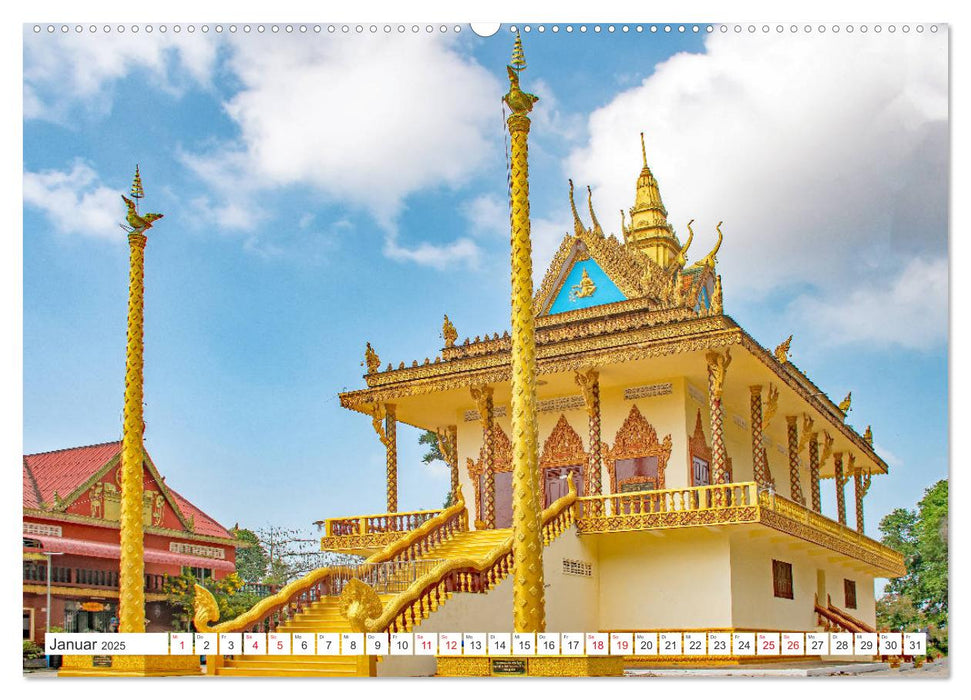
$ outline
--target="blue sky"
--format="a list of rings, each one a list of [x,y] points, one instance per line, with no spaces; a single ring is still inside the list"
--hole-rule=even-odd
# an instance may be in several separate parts
[[[119,193],[128,191],[135,162],[141,163],[147,209],[165,212],[146,250],[146,446],[169,483],[225,524],[306,526],[316,519],[384,510],[384,455],[367,418],[339,409],[336,392],[360,387],[364,342],[371,341],[386,364],[435,356],[446,311],[464,338],[508,328],[508,248],[502,96],[511,39],[506,29],[487,39],[468,32],[397,37],[327,34],[180,33],[99,36],[24,32],[24,451],[29,453],[116,439],[120,436],[128,256]],[[853,389],[852,424],[872,428],[892,475],[875,479],[868,500],[868,533],[892,507],[914,505],[925,488],[948,473],[947,33],[734,36],[731,32],[589,32],[523,34],[528,61],[522,85],[539,96],[530,140],[533,231],[539,276],[570,223],[566,179],[592,186],[598,215],[608,233],[618,231],[618,208],[630,206],[640,161],[639,131],[646,131],[648,158],[677,231],[694,217],[696,257],[708,252],[719,220],[726,238],[719,255],[727,312],[769,348],[793,332],[793,361],[835,399]],[[415,430],[400,429],[400,508],[438,507],[449,484],[444,467],[422,465]]]

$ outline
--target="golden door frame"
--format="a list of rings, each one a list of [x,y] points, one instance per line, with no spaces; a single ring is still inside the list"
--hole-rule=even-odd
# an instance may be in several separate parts
[[[657,482],[654,489],[660,490],[665,488],[665,470],[672,451],[672,439],[669,433],[662,442],[658,440],[657,432],[641,413],[636,404],[634,404],[623,424],[616,434],[613,445],[604,451],[608,462],[611,493],[619,493],[616,472],[616,460],[657,456]],[[647,479],[639,477],[624,480],[624,484],[631,483],[649,483]]]
[[[493,474],[512,471],[512,445],[508,436],[499,424],[493,420],[492,428],[493,458]],[[476,521],[483,521],[480,477],[485,472],[484,455],[484,445],[480,448],[478,461],[467,458],[466,468],[472,482],[474,493]]]
[[[562,412],[553,430],[544,443],[539,463],[541,476],[543,502],[546,503],[546,482],[545,473],[546,469],[570,466],[579,466],[582,477],[587,470],[590,455],[585,451],[581,437],[568,421]],[[585,494],[587,484],[587,480],[583,479],[582,489]]]

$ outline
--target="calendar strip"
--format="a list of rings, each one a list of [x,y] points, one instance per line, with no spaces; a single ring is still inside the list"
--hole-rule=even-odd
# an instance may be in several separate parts
[[[54,633],[47,635],[45,649],[46,654],[151,655],[238,655],[397,656],[402,655],[455,656],[597,656],[682,657],[689,662],[692,657],[926,656],[926,634],[919,632],[844,633],[806,632],[732,632],[666,631],[662,632],[514,633],[507,632],[421,633],[195,633],[144,633],[140,634]]]

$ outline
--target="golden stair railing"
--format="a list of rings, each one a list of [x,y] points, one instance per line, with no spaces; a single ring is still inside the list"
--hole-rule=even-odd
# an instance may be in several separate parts
[[[374,632],[386,631],[401,632],[410,630],[442,605],[455,593],[487,593],[512,571],[512,536],[479,559],[461,557],[443,561],[417,580],[405,591],[383,605],[375,590],[361,581],[350,581],[345,587],[340,600],[341,611],[355,631]],[[570,478],[568,494],[551,504],[542,514],[544,545],[548,545],[568,528],[575,520],[576,489]]]
[[[193,620],[197,632],[213,632],[272,631],[312,604],[328,596],[340,595],[348,582],[362,577],[371,578],[383,568],[391,573],[402,563],[414,561],[455,534],[468,529],[468,515],[464,498],[459,487],[456,496],[456,502],[399,539],[389,544],[357,566],[334,566],[320,568],[286,585],[277,593],[260,601],[250,610],[231,620],[215,624],[219,617],[218,605],[210,592],[202,586],[195,585],[194,613]]]

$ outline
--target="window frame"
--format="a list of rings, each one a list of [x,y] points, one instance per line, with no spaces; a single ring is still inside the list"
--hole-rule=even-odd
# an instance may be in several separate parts
[[[793,569],[791,562],[785,562],[780,560],[772,559],[772,576],[774,597],[783,599],[794,600]]]
[[[849,609],[856,610],[858,603],[856,581],[854,580],[844,578],[844,603],[846,608]]]

